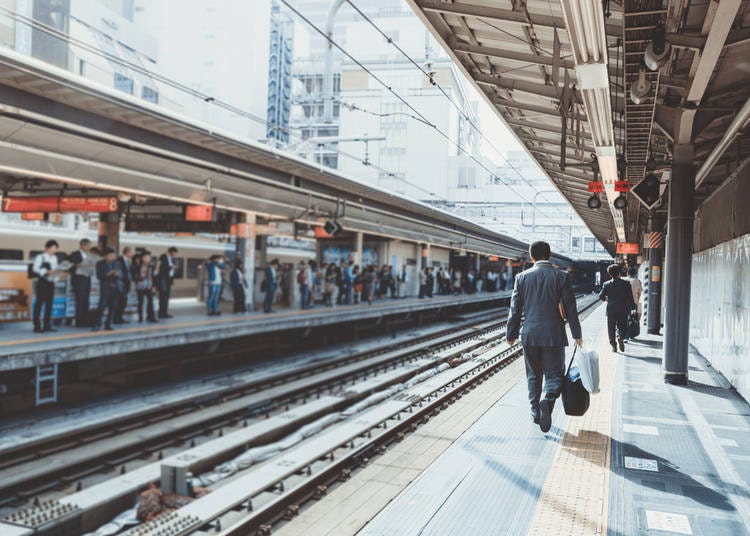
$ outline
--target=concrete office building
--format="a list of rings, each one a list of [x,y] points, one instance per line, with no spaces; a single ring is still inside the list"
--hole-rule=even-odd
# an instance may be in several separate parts
[[[188,91],[169,90],[169,96],[185,114],[236,134],[256,139],[267,138],[266,121],[268,102],[268,84],[271,13],[271,0],[223,0],[219,2],[191,3],[189,9],[170,0],[134,0],[134,21],[138,27],[157,38],[158,49],[157,60],[159,73],[204,95],[208,99],[192,97]],[[218,105],[217,100],[227,104],[233,109],[226,109]]]

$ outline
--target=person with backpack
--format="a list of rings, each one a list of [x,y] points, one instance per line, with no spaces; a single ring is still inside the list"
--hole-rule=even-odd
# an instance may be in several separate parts
[[[29,268],[29,276],[36,279],[35,290],[36,297],[33,310],[34,333],[51,332],[57,331],[51,325],[51,317],[53,304],[55,281],[57,280],[58,262],[56,254],[60,246],[56,240],[48,240],[45,244],[44,252],[37,255]],[[44,308],[43,324],[40,319],[42,308]]]

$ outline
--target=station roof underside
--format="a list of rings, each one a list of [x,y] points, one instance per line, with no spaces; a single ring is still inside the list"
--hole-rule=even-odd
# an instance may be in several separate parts
[[[690,146],[696,174],[696,208],[750,153],[747,129],[747,101],[750,94],[750,0],[704,2],[661,0],[408,0],[414,11],[438,39],[458,67],[468,77],[573,206],[597,238],[614,254],[615,241],[638,241],[646,229],[649,216],[664,214],[667,204],[663,201],[648,209],[630,192],[626,211],[617,210],[603,199],[601,210],[588,209],[588,182],[594,179],[589,156],[599,150],[592,122],[603,116],[591,111],[582,89],[592,82],[578,79],[581,67],[598,61],[606,66],[607,89],[614,150],[628,161],[624,178],[634,187],[652,170],[661,178],[663,192],[669,180],[675,145]],[[630,99],[630,87],[644,64],[644,53],[658,25],[664,28],[672,50],[659,71],[644,70],[645,81],[652,83],[638,105]],[[591,35],[602,34],[602,52],[597,61],[595,54],[586,56],[593,48]],[[585,31],[569,33],[568,19]],[[601,11],[601,17],[586,16]]]
[[[107,87],[97,85],[41,62],[2,48],[0,52],[0,83],[5,87],[0,94],[0,169],[6,189],[20,187],[26,178],[39,178],[105,190],[115,190],[190,203],[216,203],[217,207],[254,212],[313,225],[334,217],[348,230],[510,258],[525,255],[528,245],[428,205],[385,192],[268,146],[216,130]],[[564,256],[556,260],[570,262]]]

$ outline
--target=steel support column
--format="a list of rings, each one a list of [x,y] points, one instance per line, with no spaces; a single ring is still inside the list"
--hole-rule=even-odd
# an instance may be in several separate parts
[[[662,278],[664,254],[664,248],[662,247],[649,249],[649,263],[647,303],[647,330],[649,334],[659,334],[661,327]],[[663,222],[659,219],[653,218],[650,222],[650,232],[663,232]]]
[[[235,259],[243,263],[245,277],[248,285],[246,293],[246,304],[249,311],[253,311],[253,297],[255,266],[255,215],[242,212],[236,214],[236,224]]]
[[[99,213],[98,230],[98,247],[103,253],[105,248],[109,247],[115,250],[116,253],[119,253],[120,213],[113,212],[111,213]]]
[[[692,147],[675,146],[675,157],[670,184],[665,269],[665,323],[663,363],[665,383],[683,385],[687,383],[688,375],[689,319],[690,309],[690,297],[693,239],[693,207],[695,176],[695,170],[692,160]]]

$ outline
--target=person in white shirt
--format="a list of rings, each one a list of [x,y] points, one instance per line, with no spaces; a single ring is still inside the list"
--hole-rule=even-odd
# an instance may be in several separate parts
[[[640,299],[642,292],[642,284],[637,276],[637,269],[634,267],[630,267],[628,270],[628,277],[624,279],[630,282],[632,290],[634,302],[638,305],[638,315],[640,319],[642,312],[642,305]]]
[[[58,262],[56,254],[59,247],[58,241],[53,240],[48,240],[45,244],[45,248],[44,252],[36,256],[33,262],[32,270],[37,279],[36,284],[36,299],[33,310],[33,316],[34,332],[38,333],[45,332],[52,332],[57,331],[51,327],[51,318],[54,294],[54,286],[57,278]],[[42,307],[44,307],[43,325],[40,319]]]

